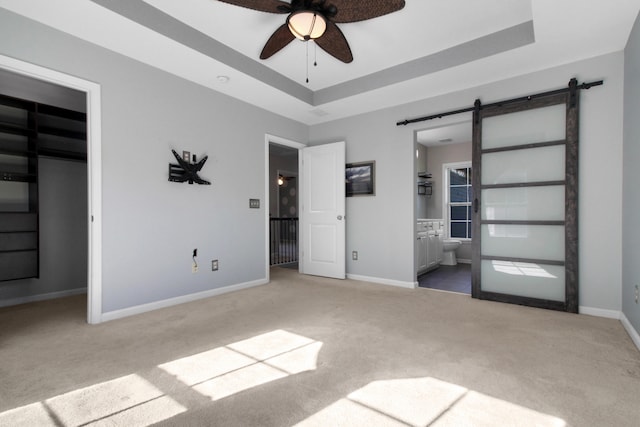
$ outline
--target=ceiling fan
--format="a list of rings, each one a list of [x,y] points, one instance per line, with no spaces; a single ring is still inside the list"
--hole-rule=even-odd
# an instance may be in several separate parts
[[[279,51],[296,38],[306,41],[314,40],[319,47],[342,62],[349,63],[353,61],[353,56],[349,45],[342,31],[338,28],[337,23],[348,23],[367,20],[398,11],[405,6],[405,0],[293,0],[289,2],[278,0],[218,0],[226,3],[264,12],[280,14],[288,14],[287,21],[273,33],[266,43],[260,55],[260,59],[267,59]]]

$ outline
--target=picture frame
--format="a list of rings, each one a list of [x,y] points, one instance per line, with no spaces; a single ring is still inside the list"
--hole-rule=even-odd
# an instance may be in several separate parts
[[[375,161],[367,161],[363,162],[346,164],[345,173],[346,192],[345,193],[347,197],[360,196],[375,196]]]

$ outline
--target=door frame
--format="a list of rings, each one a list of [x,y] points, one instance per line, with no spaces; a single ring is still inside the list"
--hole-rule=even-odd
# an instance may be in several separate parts
[[[269,211],[270,203],[270,170],[269,166],[270,160],[269,145],[273,143],[289,147],[298,150],[298,176],[300,175],[302,168],[302,157],[300,151],[308,145],[296,141],[269,134],[265,134],[265,201],[264,206],[265,234],[265,279],[270,282],[270,235],[269,237],[270,225]],[[302,196],[302,189],[298,187],[298,201]]]
[[[91,324],[102,323],[102,176],[101,143],[101,88],[100,84],[93,82],[0,54],[0,68],[18,74],[84,92],[86,96],[87,118],[87,147],[88,229],[88,250],[87,305],[87,322]]]

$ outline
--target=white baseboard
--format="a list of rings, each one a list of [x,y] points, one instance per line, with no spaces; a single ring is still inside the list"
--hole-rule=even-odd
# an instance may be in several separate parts
[[[640,334],[634,328],[627,318],[624,313],[621,313],[620,320],[624,327],[627,332],[638,349],[640,352]]]
[[[265,278],[249,282],[242,283],[200,292],[164,300],[113,311],[107,312],[102,314],[102,322],[118,319],[155,310],[202,299],[240,290],[251,288],[269,283],[269,280]]]
[[[4,300],[0,300],[0,307],[5,307],[40,301],[54,299],[76,295],[80,294],[87,293],[87,287],[83,288],[79,288],[68,290],[49,293],[44,294],[32,295],[23,297]]]
[[[405,288],[414,289],[418,287],[418,282],[405,282],[387,279],[366,276],[350,274],[346,274],[348,279],[373,283],[386,285]]]
[[[473,262],[469,259],[465,259],[457,258],[457,262],[463,264],[470,264]]]
[[[579,306],[579,313],[581,314],[613,319],[621,319],[621,311],[602,309],[596,308],[583,306]]]

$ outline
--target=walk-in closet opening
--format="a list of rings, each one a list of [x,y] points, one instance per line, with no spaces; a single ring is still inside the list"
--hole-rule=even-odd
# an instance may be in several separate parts
[[[89,217],[87,153],[87,93],[0,68],[0,170],[4,178],[0,183],[0,308],[38,301],[86,294],[88,287]]]

